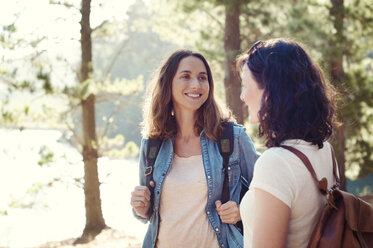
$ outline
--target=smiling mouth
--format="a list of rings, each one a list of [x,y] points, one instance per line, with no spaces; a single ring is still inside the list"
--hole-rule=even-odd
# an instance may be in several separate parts
[[[196,99],[201,97],[202,95],[203,94],[189,93],[185,93],[185,95],[191,98],[192,98]]]

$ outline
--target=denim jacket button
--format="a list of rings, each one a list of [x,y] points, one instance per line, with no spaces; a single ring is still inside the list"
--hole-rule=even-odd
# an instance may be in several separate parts
[[[211,198],[211,194],[210,193],[208,197]]]
[[[228,170],[231,170],[231,167],[228,167]]]
[[[217,233],[219,230],[219,228],[214,229],[216,230]]]
[[[207,215],[210,215],[210,211],[207,211]]]
[[[211,176],[209,174],[208,179],[211,179]]]

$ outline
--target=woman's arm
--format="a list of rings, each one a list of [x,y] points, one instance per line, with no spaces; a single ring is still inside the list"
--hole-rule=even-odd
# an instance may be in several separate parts
[[[238,140],[240,159],[240,164],[241,172],[243,176],[247,181],[248,185],[245,185],[248,187],[250,183],[253,176],[254,166],[256,161],[259,157],[260,155],[256,150],[249,136],[246,133],[244,128],[243,130],[239,135]]]
[[[253,241],[252,248],[271,248],[275,247],[281,248],[286,246],[286,240],[288,231],[288,227],[290,215],[290,208],[282,201],[276,197],[266,191],[262,190],[258,188],[252,188],[254,195],[254,205],[253,234]]]

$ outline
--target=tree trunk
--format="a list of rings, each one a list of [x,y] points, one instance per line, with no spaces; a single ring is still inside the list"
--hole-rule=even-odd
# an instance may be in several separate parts
[[[344,18],[344,0],[331,0],[332,5],[329,11],[331,17],[333,21],[333,27],[335,28],[336,32],[332,38],[329,43],[330,47],[333,48],[332,52],[329,56],[329,65],[331,82],[341,94],[343,94],[342,85],[344,78],[343,58],[345,47],[344,30],[343,26]],[[344,119],[339,109],[338,119],[342,124],[336,129],[335,136],[335,141],[336,155],[340,171],[341,183],[342,189],[346,190],[345,165],[345,150],[346,152],[345,140]]]
[[[238,123],[243,124],[247,117],[247,108],[244,104],[240,99],[241,87],[241,81],[239,76],[236,71],[235,62],[236,57],[240,51],[240,25],[239,21],[240,11],[240,5],[239,1],[232,1],[234,2],[225,5],[225,24],[224,39],[225,61],[225,74],[224,83],[226,91],[226,101],[228,106],[232,111],[233,114],[236,118]]]
[[[96,235],[100,233],[106,226],[102,213],[101,204],[97,163],[98,158],[95,117],[95,96],[91,93],[87,99],[82,100],[82,120],[84,141],[82,154],[84,163],[84,187],[86,216],[86,224],[82,236],[74,243],[85,243],[94,239]],[[90,8],[91,0],[82,0],[81,12],[82,16],[80,24],[81,24],[81,47],[82,53],[80,83],[85,82],[88,78],[92,76],[93,69],[92,66],[92,46],[90,20]]]

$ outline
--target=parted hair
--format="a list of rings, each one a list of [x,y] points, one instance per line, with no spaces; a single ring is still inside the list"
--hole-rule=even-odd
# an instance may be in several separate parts
[[[200,134],[203,129],[210,140],[216,141],[222,132],[221,123],[227,121],[231,118],[228,110],[220,108],[217,103],[214,97],[214,83],[211,70],[204,56],[199,53],[188,50],[175,50],[164,62],[159,69],[155,72],[151,86],[148,90],[147,94],[146,103],[143,112],[144,115],[142,124],[143,128],[142,133],[144,137],[149,137],[153,138],[166,139],[176,135],[178,129],[174,114],[173,113],[172,90],[172,82],[176,73],[180,62],[183,58],[191,56],[198,58],[203,62],[206,68],[209,85],[209,94],[207,99],[197,111],[197,118],[194,126],[196,134]]]
[[[264,136],[266,141],[266,147],[272,147],[279,146],[284,140],[291,139],[301,139],[316,145],[322,149],[324,143],[332,134],[335,125],[334,116],[336,108],[335,103],[336,91],[329,83],[324,76],[322,69],[315,63],[311,59],[303,47],[298,43],[289,39],[279,38],[256,43],[249,51],[239,56],[237,60],[237,66],[241,69],[246,64],[252,73],[260,89],[264,89],[260,110],[258,114],[259,124],[259,136]]]

